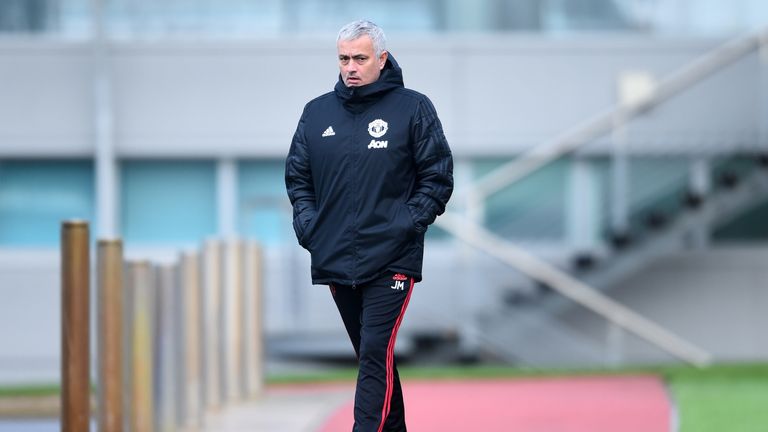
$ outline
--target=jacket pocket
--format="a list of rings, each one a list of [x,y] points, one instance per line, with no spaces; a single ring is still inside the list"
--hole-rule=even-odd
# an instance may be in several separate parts
[[[293,220],[294,229],[296,233],[299,244],[306,249],[309,249],[311,234],[313,232],[315,223],[317,219],[317,215],[316,212],[305,211]]]
[[[408,230],[407,228],[406,234],[410,237],[415,235],[419,233],[418,228],[415,222],[413,215],[413,211],[410,206],[406,203],[404,203],[402,213],[404,214],[401,216],[407,223]]]
[[[422,227],[416,223],[416,219],[413,215],[418,211],[410,206],[407,202],[405,205],[407,215],[408,215],[412,230],[413,234],[422,234],[427,230],[423,227]]]

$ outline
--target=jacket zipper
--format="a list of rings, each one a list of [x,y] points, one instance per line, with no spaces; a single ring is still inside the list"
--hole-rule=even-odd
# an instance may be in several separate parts
[[[358,204],[358,193],[357,189],[358,181],[357,174],[358,170],[354,168],[359,165],[359,147],[358,142],[360,133],[357,126],[359,121],[360,115],[355,113],[354,120],[355,130],[354,137],[352,141],[352,166],[350,170],[350,175],[352,199],[352,236],[352,276],[356,277],[358,258],[358,234],[358,219],[357,214]],[[355,278],[352,284],[354,290],[358,282]],[[353,87],[352,92],[355,92]]]

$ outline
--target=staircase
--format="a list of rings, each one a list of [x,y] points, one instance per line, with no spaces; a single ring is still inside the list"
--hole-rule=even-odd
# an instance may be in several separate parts
[[[680,197],[681,207],[676,214],[655,213],[661,216],[657,220],[646,219],[644,229],[635,236],[635,240],[619,245],[614,244],[606,256],[581,266],[575,261],[574,269],[581,280],[594,287],[601,289],[609,288],[626,276],[637,272],[660,257],[693,248],[702,247],[702,242],[707,242],[708,232],[722,225],[758,205],[768,201],[768,167],[763,159],[755,160],[755,165],[751,171],[739,173],[733,178],[731,174],[721,177],[720,187],[707,196],[694,196],[688,195]]]
[[[717,167],[708,174],[714,187],[692,190],[685,183],[670,195],[669,184],[653,192],[656,199],[634,209],[627,225],[623,231],[603,230],[607,233],[599,247],[586,251],[576,251],[562,262],[549,263],[515,246],[514,231],[495,226],[490,230],[483,226],[484,207],[489,198],[513,184],[584,149],[604,134],[621,137],[629,120],[646,115],[652,109],[721,69],[767,46],[768,31],[731,42],[693,62],[659,83],[655,92],[630,104],[620,105],[591,119],[495,170],[458,194],[459,199],[469,203],[463,214],[449,212],[437,221],[438,226],[489,255],[512,266],[539,283],[540,289],[500,298],[495,308],[478,312],[476,328],[469,335],[482,350],[506,361],[536,366],[581,365],[609,365],[617,361],[617,350],[624,331],[637,335],[674,357],[693,364],[704,365],[712,361],[709,354],[612,300],[601,292],[665,255],[705,245],[712,229],[768,200],[768,151],[761,139],[751,150],[737,149],[718,150],[717,162],[733,158],[748,159],[747,170]],[[561,318],[562,314],[579,305],[590,309],[607,321],[605,339],[598,340],[593,336],[578,333]],[[694,153],[692,157],[711,156],[710,152]]]
[[[500,302],[496,309],[485,311],[479,318],[480,344],[493,355],[505,360],[520,364],[553,367],[565,365],[608,366],[621,362],[620,347],[610,345],[610,326],[606,331],[604,338],[596,339],[594,335],[579,333],[557,317],[577,306],[543,285],[539,290],[517,292]],[[601,291],[608,290],[629,275],[636,274],[658,259],[694,247],[695,239],[702,227],[716,227],[758,204],[768,201],[768,167],[759,163],[753,171],[742,173],[736,184],[724,185],[708,196],[701,196],[697,201],[686,200],[678,214],[666,215],[664,225],[638,227],[632,241],[610,249],[604,256],[590,258],[589,265],[585,265],[583,256],[580,265],[574,261],[572,272],[584,283]]]

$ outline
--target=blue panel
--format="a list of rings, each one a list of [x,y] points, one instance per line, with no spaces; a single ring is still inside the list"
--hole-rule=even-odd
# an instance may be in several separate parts
[[[217,232],[216,174],[215,165],[213,161],[169,161],[127,161],[122,164],[121,175],[121,189],[122,193],[121,212],[122,232],[126,242],[163,244],[176,243],[196,243]]]
[[[33,160],[0,161],[0,244],[22,246],[56,246],[59,242],[61,221],[68,219],[82,219],[92,221],[94,213],[94,179],[92,162],[80,160],[47,161]]]
[[[242,161],[238,167],[238,229],[241,234],[266,244],[277,244],[289,242],[295,242],[292,226],[290,203],[285,190],[284,175],[284,160],[262,160],[260,161]]]

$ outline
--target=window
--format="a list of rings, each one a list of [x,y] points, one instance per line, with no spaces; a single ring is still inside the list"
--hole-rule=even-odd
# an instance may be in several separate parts
[[[238,231],[245,236],[266,244],[277,244],[289,242],[295,242],[292,225],[292,210],[285,190],[284,175],[284,160],[262,160],[258,161],[241,161],[238,167],[239,178],[238,183]]]
[[[488,228],[502,236],[510,238],[534,240],[554,240],[561,239],[565,233],[566,180],[569,167],[569,161],[561,159],[547,165],[487,198],[485,202],[485,222]],[[478,180],[510,160],[500,159],[479,159],[474,162],[475,175]]]
[[[121,179],[122,202],[121,207],[121,217],[123,237],[127,242],[146,243],[197,243],[216,233],[217,229],[216,170],[215,163],[211,161],[154,161],[127,161],[122,164]]]
[[[91,161],[81,160],[52,161],[47,160],[9,160],[0,162],[0,245],[45,246],[56,246],[59,242],[61,221],[69,219],[82,219],[92,221],[94,213],[94,188],[93,165]],[[90,232],[95,232],[94,226]]]

